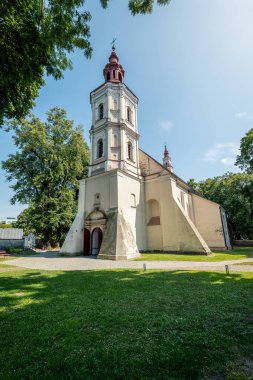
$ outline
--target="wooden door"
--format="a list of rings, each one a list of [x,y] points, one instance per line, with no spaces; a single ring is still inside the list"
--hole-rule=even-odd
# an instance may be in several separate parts
[[[101,246],[102,240],[102,233],[101,229],[97,227],[92,232],[92,255],[98,255]]]
[[[86,227],[84,230],[84,238],[83,253],[85,256],[89,256],[91,254],[90,249],[90,232]]]

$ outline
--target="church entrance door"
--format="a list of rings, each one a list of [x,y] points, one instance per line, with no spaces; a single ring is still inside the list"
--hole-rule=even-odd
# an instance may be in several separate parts
[[[85,256],[89,256],[91,254],[90,249],[90,232],[86,227],[84,230],[84,238],[83,253]]]
[[[101,229],[97,227],[92,232],[92,255],[98,255],[101,246],[102,240],[102,233]]]

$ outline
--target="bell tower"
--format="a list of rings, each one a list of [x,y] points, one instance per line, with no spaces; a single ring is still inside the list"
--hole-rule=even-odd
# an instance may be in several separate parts
[[[173,172],[173,168],[171,158],[167,149],[166,144],[165,146],[164,153],[163,162],[163,166],[165,167],[172,172]]]
[[[119,59],[113,45],[109,61],[104,68],[103,73],[105,82],[93,91],[91,92],[90,97],[92,112],[92,125],[90,130],[91,148],[91,152],[89,176],[93,176],[105,172],[116,169],[120,169],[136,176],[140,175],[139,165],[138,144],[139,136],[137,122],[137,113],[138,99],[132,91],[125,85],[124,80],[125,72],[121,64],[119,64]]]

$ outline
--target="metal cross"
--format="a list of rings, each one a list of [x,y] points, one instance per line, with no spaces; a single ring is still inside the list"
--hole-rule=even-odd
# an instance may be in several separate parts
[[[117,39],[118,38],[113,38],[112,42],[111,43],[113,49],[115,49],[115,45],[114,47],[115,42]]]

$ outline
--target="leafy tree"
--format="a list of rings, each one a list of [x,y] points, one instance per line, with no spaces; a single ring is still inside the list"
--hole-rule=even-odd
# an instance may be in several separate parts
[[[13,138],[18,150],[15,154],[11,154],[7,160],[2,162],[2,166],[7,172],[7,181],[16,181],[11,187],[14,191],[14,195],[11,200],[12,203],[18,202],[30,205],[19,217],[17,225],[22,226],[26,232],[31,231],[42,238],[45,244],[61,241],[69,228],[76,211],[76,197],[78,189],[78,180],[87,174],[89,152],[86,144],[83,139],[82,127],[73,127],[73,121],[67,119],[65,110],[58,108],[53,108],[47,114],[47,121],[43,122],[32,114],[29,119],[15,120],[9,122],[9,128],[15,131]]]
[[[235,239],[247,238],[252,239],[253,237],[253,174],[243,173],[227,173],[223,175],[195,183],[195,189],[205,197],[222,205],[226,211],[228,219],[228,222],[232,236],[231,237]]]
[[[128,5],[129,3],[129,8],[132,14],[134,15],[139,14],[143,14],[152,13],[153,9],[153,6],[155,2],[155,0],[129,0]],[[158,0],[156,1],[158,5],[165,5],[169,4],[171,0]],[[107,8],[108,4],[111,1],[109,0],[100,0],[101,4],[103,8]]]
[[[15,227],[16,229],[16,224],[14,223],[8,223],[10,224],[4,223],[0,223],[0,228],[14,228]]]
[[[86,0],[2,0],[0,4],[0,121],[0,128],[5,119],[21,118],[27,115],[29,110],[34,106],[34,100],[39,95],[39,90],[45,83],[43,78],[44,74],[51,75],[56,79],[62,78],[64,70],[73,66],[67,54],[78,48],[82,50],[87,58],[91,57],[92,50],[89,40],[90,35],[89,24],[91,17],[90,13],[82,8]],[[132,13],[151,13],[154,0],[129,0],[129,7]],[[167,4],[170,0],[158,0],[158,5]],[[105,8],[108,4],[108,0],[101,0],[101,5]]]
[[[36,234],[36,239],[41,238],[42,238],[37,229],[34,225],[34,221],[32,215],[30,215],[30,207],[29,207],[25,209],[18,215],[16,225],[17,228],[22,228],[24,231],[24,235],[28,235],[31,231],[32,232],[35,234]]]
[[[191,188],[196,190],[198,186],[198,183],[193,179],[195,178],[190,178],[188,182],[187,181],[188,184]]]
[[[240,148],[240,155],[238,155],[236,161],[236,165],[240,167],[240,168],[248,173],[253,173],[253,128],[246,133],[246,136],[241,139]]]
[[[43,74],[51,75],[56,79],[62,78],[64,69],[71,67],[71,62],[66,54],[77,48],[82,49],[87,57],[91,57],[91,49],[89,41],[89,28],[88,23],[91,17],[89,12],[78,10],[85,0],[46,0],[2,0],[0,7],[1,20],[0,18],[0,49],[1,53],[0,66],[0,125],[4,118],[20,118],[26,115],[28,111],[34,104],[34,100],[38,95],[39,88],[44,85]]]

